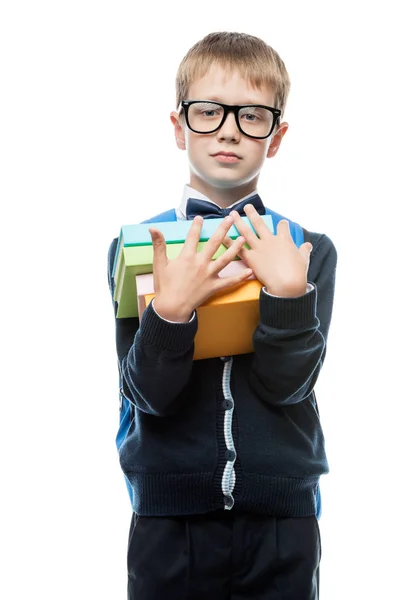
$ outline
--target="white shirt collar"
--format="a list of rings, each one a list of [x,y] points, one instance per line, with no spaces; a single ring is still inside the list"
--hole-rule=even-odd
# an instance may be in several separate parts
[[[180,220],[186,220],[186,208],[187,202],[189,198],[194,198],[204,200],[209,202],[215,205],[218,205],[203,194],[197,191],[193,188],[186,184],[184,187],[182,198],[179,206],[176,210],[177,218]],[[258,191],[254,189],[254,191],[227,207],[228,208],[232,208],[239,202],[254,195]]]

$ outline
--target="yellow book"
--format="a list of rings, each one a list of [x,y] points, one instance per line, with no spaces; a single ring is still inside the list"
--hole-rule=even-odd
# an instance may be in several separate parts
[[[223,292],[219,292],[197,308],[198,324],[198,330],[195,337],[194,360],[249,353],[254,351],[252,338],[259,321],[259,297],[263,284],[255,279],[249,279],[235,287]],[[156,294],[152,293],[144,296],[145,307],[149,305]]]

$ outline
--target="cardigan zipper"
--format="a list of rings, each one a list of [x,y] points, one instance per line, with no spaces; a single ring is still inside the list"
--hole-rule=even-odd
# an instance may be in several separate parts
[[[234,489],[236,480],[236,475],[234,465],[236,458],[236,453],[233,440],[232,431],[232,423],[234,407],[234,400],[232,396],[230,385],[231,374],[233,362],[233,357],[222,357],[221,360],[225,362],[222,377],[222,383],[224,399],[224,406],[225,410],[224,419],[224,437],[227,450],[226,455],[227,460],[224,471],[221,484],[224,497],[224,510],[231,510],[234,505],[234,499],[232,493]]]

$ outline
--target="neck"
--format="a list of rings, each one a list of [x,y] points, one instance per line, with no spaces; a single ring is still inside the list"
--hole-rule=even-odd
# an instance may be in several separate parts
[[[220,207],[223,208],[227,207],[240,200],[244,197],[255,191],[257,182],[255,179],[242,185],[229,188],[218,188],[192,176],[189,185],[206,196]]]

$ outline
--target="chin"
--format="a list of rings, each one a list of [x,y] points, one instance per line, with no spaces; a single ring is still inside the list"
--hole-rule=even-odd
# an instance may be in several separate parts
[[[240,187],[245,185],[252,181],[256,177],[253,175],[247,177],[243,177],[232,176],[235,174],[226,174],[231,176],[224,177],[213,177],[211,176],[206,179],[214,186],[227,189]]]
[[[258,172],[246,173],[238,173],[239,169],[234,169],[230,166],[223,166],[216,169],[202,168],[196,168],[192,162],[190,170],[197,180],[204,182],[207,186],[211,186],[215,188],[226,189],[232,189],[247,185],[252,181],[256,179]]]
[[[243,175],[228,169],[219,169],[218,172],[203,172],[202,178],[208,181],[214,185],[219,186],[234,187],[242,185],[252,179],[252,177]]]

